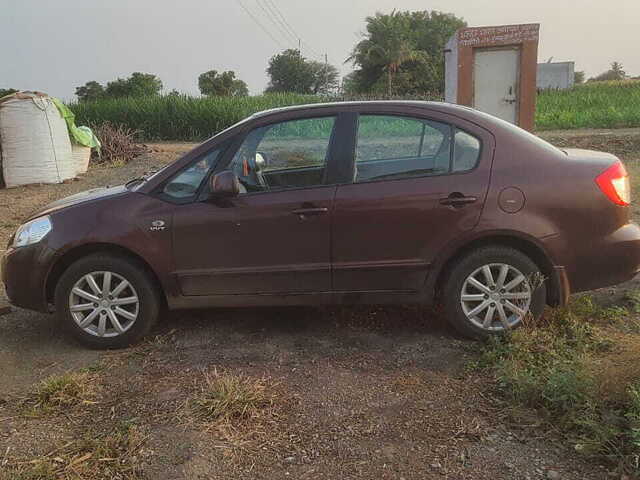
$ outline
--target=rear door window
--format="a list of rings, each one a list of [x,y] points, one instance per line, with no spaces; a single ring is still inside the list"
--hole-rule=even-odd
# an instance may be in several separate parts
[[[360,182],[406,178],[429,175],[436,175],[449,172],[451,126],[442,123],[401,116],[373,115],[361,115],[359,121],[356,155],[356,164],[355,181]]]

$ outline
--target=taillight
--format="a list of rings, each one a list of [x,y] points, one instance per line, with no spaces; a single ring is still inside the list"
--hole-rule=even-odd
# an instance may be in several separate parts
[[[611,201],[617,205],[626,206],[630,204],[631,199],[630,184],[628,175],[624,166],[619,160],[595,178],[596,183],[603,192]]]

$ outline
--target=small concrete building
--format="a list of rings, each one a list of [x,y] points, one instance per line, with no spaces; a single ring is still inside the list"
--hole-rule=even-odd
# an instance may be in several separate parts
[[[539,34],[540,24],[522,24],[464,28],[457,31],[449,40],[445,49],[445,98],[447,102],[470,106],[508,121],[528,130],[533,130],[536,99],[536,71]]]
[[[574,76],[575,66],[574,62],[556,62],[552,63],[541,63],[537,65],[537,89],[566,89],[571,88],[574,84]]]

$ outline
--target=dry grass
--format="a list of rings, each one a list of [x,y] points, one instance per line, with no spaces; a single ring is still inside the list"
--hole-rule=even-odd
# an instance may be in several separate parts
[[[640,362],[640,336],[633,334],[627,334],[611,329],[605,334],[611,342],[613,347],[604,355],[597,355],[589,357],[586,361],[587,367],[595,382],[594,386],[597,390],[599,397],[609,404],[623,404],[627,398],[629,386],[640,382],[640,372],[637,367]]]
[[[94,404],[99,387],[92,376],[87,372],[73,372],[60,375],[53,375],[40,382],[36,387],[29,395],[22,399],[20,403],[25,407],[28,414],[36,414],[46,411],[68,409],[75,406],[81,405]]]
[[[97,437],[89,436],[79,440],[70,441],[44,455],[29,459],[21,459],[8,461],[4,468],[7,473],[7,479],[16,480],[89,480],[105,479],[114,480],[131,480],[143,478],[140,463],[140,452],[146,438],[136,426],[122,426],[109,434]]]
[[[212,373],[204,373],[197,392],[191,402],[197,417],[203,420],[227,423],[251,419],[259,416],[273,407],[276,396],[270,391],[267,380],[263,378],[254,378],[242,375],[236,375],[229,373],[220,373],[215,369]]]
[[[280,413],[289,405],[291,400],[275,390],[279,387],[269,379],[213,370],[212,372],[203,372],[196,382],[196,388],[183,413],[198,425],[197,428],[209,435],[213,446],[221,452],[225,461],[233,464],[240,465],[249,460],[252,456],[264,454],[266,450],[278,451],[286,440],[282,429]]]

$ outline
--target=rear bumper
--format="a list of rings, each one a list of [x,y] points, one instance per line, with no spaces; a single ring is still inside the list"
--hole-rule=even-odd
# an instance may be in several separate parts
[[[45,312],[49,311],[46,295],[46,280],[50,265],[53,259],[53,251],[43,244],[34,245],[7,250],[2,257],[2,278],[9,301],[12,305],[27,309]]]
[[[621,227],[607,236],[593,241],[586,241],[582,244],[575,246],[571,261],[565,263],[567,275],[571,293],[586,291],[618,284],[632,279],[640,270],[640,227],[632,222]]]

